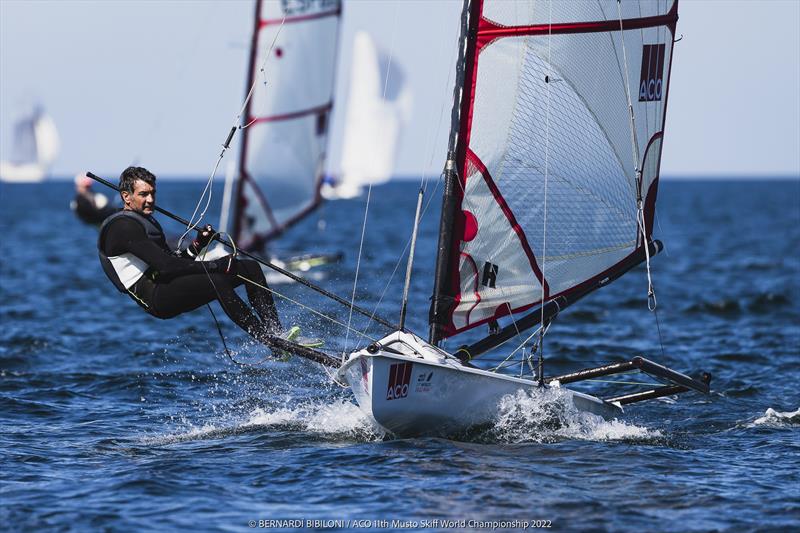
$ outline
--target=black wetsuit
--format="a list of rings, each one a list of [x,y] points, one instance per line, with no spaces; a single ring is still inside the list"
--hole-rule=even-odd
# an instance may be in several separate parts
[[[226,273],[230,255],[215,261],[196,261],[188,257],[176,255],[168,248],[161,227],[154,218],[143,215],[132,215],[128,212],[117,215],[104,223],[99,236],[98,247],[106,273],[118,289],[126,292],[151,315],[165,320],[195,309],[214,300],[218,300],[226,314],[240,327],[259,341],[263,334],[278,334],[280,324],[271,293],[250,283],[246,283],[246,291],[250,302],[258,317],[253,314],[250,309],[234,290],[244,282],[237,274],[262,286],[267,286],[262,270],[256,261],[234,259],[230,271]],[[108,258],[128,253],[145,262],[149,269],[132,285],[126,290],[113,268],[109,269]]]

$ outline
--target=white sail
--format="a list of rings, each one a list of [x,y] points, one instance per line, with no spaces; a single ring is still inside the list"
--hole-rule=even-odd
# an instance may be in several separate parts
[[[484,0],[472,4],[477,23],[476,38],[468,53],[460,121],[457,159],[460,205],[452,222],[455,242],[450,249],[449,323],[444,325],[447,336],[531,307],[607,276],[643,245],[637,218],[637,198],[642,195],[648,238],[654,212],[677,1],[621,2],[621,18],[616,0],[552,2]],[[636,130],[634,149],[626,88],[630,87]],[[641,184],[637,183],[637,163],[641,173]]]
[[[345,123],[340,175],[334,189],[322,189],[326,198],[351,198],[359,195],[365,185],[384,183],[392,177],[401,129],[408,119],[411,103],[411,94],[400,68],[390,55],[378,48],[369,34],[363,30],[355,33],[348,100]]]
[[[16,123],[14,129],[14,142],[10,161],[0,161],[0,180],[11,182],[35,182],[43,180],[49,171],[51,165],[57,156],[59,149],[59,138],[54,122],[38,107],[30,116],[23,118]]]
[[[546,378],[540,345],[532,347],[526,330],[547,323],[565,308],[645,261],[661,247],[651,236],[672,42],[677,16],[677,3],[626,2],[623,14],[613,17],[616,1],[568,2],[465,0],[445,179],[429,343],[402,328],[349,355],[336,375],[349,384],[362,410],[384,429],[401,436],[448,435],[495,423],[508,400],[559,412],[561,417],[580,410],[608,418],[623,415],[622,406],[691,390],[709,394],[711,375],[694,378],[641,357]],[[444,338],[538,303],[544,307],[490,332],[488,336],[451,354],[435,344]],[[561,386],[633,372],[648,381],[617,383],[622,389],[604,399]],[[522,342],[494,361],[492,370],[466,363],[514,338]],[[636,104],[630,103],[628,84],[641,88]]]
[[[254,93],[246,109],[239,167],[239,175],[232,198],[232,233],[240,247],[256,249],[310,212],[320,201],[319,187],[327,148],[329,116],[333,105],[334,74],[340,13],[340,2],[331,0],[311,1],[259,1],[256,5],[256,15],[247,88],[255,81]]]

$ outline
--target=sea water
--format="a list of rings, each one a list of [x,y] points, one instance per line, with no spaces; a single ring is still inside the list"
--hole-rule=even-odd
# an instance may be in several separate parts
[[[226,353],[210,313],[204,308],[165,322],[148,316],[104,278],[95,252],[97,229],[81,224],[68,209],[73,187],[67,182],[0,186],[0,421],[0,523],[3,530],[164,530],[182,528],[202,530],[293,529],[531,529],[640,531],[787,530],[800,525],[800,181],[668,181],[660,186],[656,235],[667,249],[651,262],[658,303],[657,314],[647,311],[647,276],[641,267],[568,309],[554,323],[545,340],[545,368],[551,375],[641,355],[696,377],[704,370],[713,374],[711,395],[692,393],[627,407],[625,416],[609,421],[572,409],[557,388],[503,398],[493,426],[450,438],[398,439],[384,433],[356,406],[350,392],[334,383],[322,367],[304,360],[275,361],[215,310],[231,354]],[[361,257],[359,251],[365,198],[327,203],[273,245],[277,257],[309,252],[344,253],[343,262],[312,272],[318,284],[349,299],[359,265],[354,301],[391,321],[398,320],[405,266],[403,255],[412,231],[417,183],[397,182],[373,189]],[[386,332],[299,285],[273,282],[283,322],[324,338],[333,353],[355,349]],[[407,326],[425,336],[442,189],[429,183],[412,281]],[[204,184],[191,180],[159,183],[159,204],[187,217],[192,211]],[[216,224],[221,188],[216,186],[208,222]],[[182,228],[160,217],[168,233],[179,234]]]

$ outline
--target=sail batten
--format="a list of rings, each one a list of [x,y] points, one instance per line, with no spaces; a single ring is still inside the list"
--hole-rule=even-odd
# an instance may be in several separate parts
[[[472,15],[479,21],[468,46],[456,153],[457,199],[448,259],[438,261],[449,265],[448,281],[433,297],[450,303],[448,312],[435,314],[440,337],[450,336],[577,291],[590,281],[614,272],[643,249],[643,243],[651,239],[673,36],[677,19],[677,2],[624,2],[619,17],[616,0],[553,2],[477,0],[471,4]],[[640,194],[645,210],[645,236],[641,232],[637,217]],[[633,112],[637,119],[633,136],[626,87],[631,86]],[[631,137],[638,140],[631,151]]]

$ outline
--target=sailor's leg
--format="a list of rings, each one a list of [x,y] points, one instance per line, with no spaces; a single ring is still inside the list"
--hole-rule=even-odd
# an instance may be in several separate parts
[[[214,273],[207,274],[199,273],[177,277],[167,283],[159,283],[154,293],[153,299],[155,315],[161,318],[171,318],[185,312],[191,311],[216,299],[220,304],[227,316],[242,329],[259,341],[264,342],[259,338],[265,331],[265,325],[252,313],[250,309],[234,290],[242,282],[237,278],[226,274]]]
[[[250,260],[237,260],[237,269],[240,275],[248,280],[244,282],[249,301],[261,319],[265,327],[268,331],[279,332],[281,329],[281,325],[272,294],[269,290],[262,289],[261,287],[267,287],[267,283],[260,265],[256,261]]]

